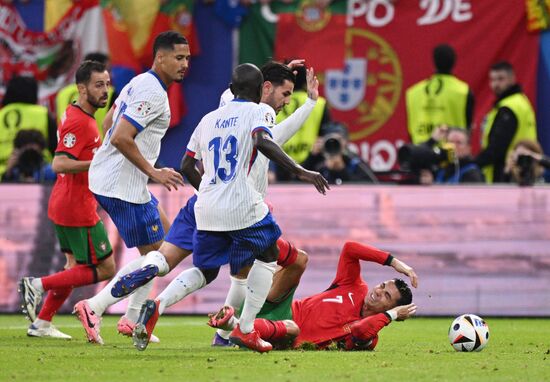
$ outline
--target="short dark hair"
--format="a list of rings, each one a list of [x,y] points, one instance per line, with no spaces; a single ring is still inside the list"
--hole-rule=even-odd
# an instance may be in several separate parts
[[[42,150],[46,147],[46,143],[45,139],[43,135],[40,131],[33,129],[24,129],[19,131],[16,135],[14,139],[14,148],[20,149],[30,144],[37,144]]]
[[[261,67],[261,71],[265,81],[269,81],[276,85],[281,86],[286,79],[294,84],[296,81],[296,77],[291,69],[286,65],[274,61],[270,61],[265,64]]]
[[[232,76],[232,80],[230,87],[231,92],[237,97],[258,102],[261,97],[261,91],[264,80],[262,73],[255,65],[248,63],[238,65],[233,71]]]
[[[153,46],[153,59],[156,55],[160,49],[174,50],[174,45],[181,44],[188,45],[188,40],[184,36],[179,33],[175,31],[166,31],[159,34],[155,39]]]
[[[434,64],[438,73],[450,74],[455,64],[456,58],[456,54],[454,50],[450,45],[444,44],[440,44],[434,48],[433,53],[433,58]]]
[[[397,302],[397,306],[406,305],[410,304],[412,301],[412,294],[411,290],[408,285],[404,280],[395,277],[394,281],[395,285],[399,292],[401,296]]]
[[[38,82],[34,77],[26,76],[14,76],[9,80],[4,97],[2,101],[2,107],[12,103],[18,103],[37,104],[38,100]]]
[[[102,63],[97,61],[93,61],[87,60],[88,61],[83,61],[77,70],[75,76],[75,80],[77,84],[87,84],[90,80],[92,72],[97,72],[102,73],[106,70],[106,66]]]
[[[92,52],[87,54],[84,58],[84,61],[96,61],[101,63],[105,65],[107,65],[107,64],[109,60],[109,56],[106,54],[99,52]]]
[[[514,69],[512,65],[507,61],[499,61],[491,66],[491,71],[505,71],[511,74],[515,73],[514,72]]]

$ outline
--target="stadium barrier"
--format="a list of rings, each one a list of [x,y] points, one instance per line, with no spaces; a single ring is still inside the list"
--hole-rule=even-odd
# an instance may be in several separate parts
[[[319,195],[310,185],[270,186],[267,199],[275,206],[274,215],[283,231],[284,237],[309,254],[309,263],[296,294],[300,298],[326,289],[334,278],[339,253],[345,241],[356,241],[370,244],[389,251],[415,268],[419,278],[419,289],[412,291],[421,315],[455,315],[463,313],[503,316],[550,316],[550,187],[519,188],[510,186],[459,186],[437,187],[347,186],[333,187],[326,196]],[[0,312],[18,312],[17,280],[26,275],[42,276],[60,270],[64,265],[52,224],[47,217],[47,205],[51,187],[36,185],[0,185]],[[223,304],[229,285],[228,268],[224,267],[213,283],[169,309],[167,313],[201,314],[215,311]],[[191,186],[171,193],[156,184],[150,187],[170,217],[174,217],[192,193]],[[114,248],[117,264],[123,264],[139,255],[136,249],[126,249],[110,219],[101,212]],[[362,267],[364,279],[372,286],[397,275],[391,268],[365,263]],[[76,301],[92,296],[103,284],[76,289],[61,311],[68,312]],[[192,264],[189,257],[167,276],[155,282],[153,293],[158,295],[174,276]],[[110,308],[111,314],[125,311],[124,301]]]

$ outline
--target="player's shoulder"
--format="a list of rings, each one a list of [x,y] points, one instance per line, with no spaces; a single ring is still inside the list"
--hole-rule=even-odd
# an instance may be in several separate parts
[[[273,108],[269,105],[264,103],[259,103],[258,106],[257,111],[256,111],[265,123],[265,126],[270,128],[274,126],[276,118],[276,114]]]
[[[153,98],[159,95],[166,97],[166,90],[162,82],[158,76],[151,71],[149,71],[138,75],[131,80],[129,84],[124,87],[123,92],[125,91],[127,97],[139,96],[142,97],[144,96],[149,98]]]
[[[72,104],[67,107],[63,116],[61,117],[60,130],[81,130],[85,128],[92,120],[95,124],[95,120],[93,116],[87,113],[79,107],[73,104]]]
[[[222,107],[228,104],[234,99],[234,95],[233,94],[229,88],[227,88],[222,94],[220,98],[219,108],[220,107]]]

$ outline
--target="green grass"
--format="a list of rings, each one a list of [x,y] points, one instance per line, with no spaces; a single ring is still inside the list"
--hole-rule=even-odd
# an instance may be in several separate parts
[[[209,344],[213,331],[205,325],[206,317],[161,317],[155,333],[161,338],[161,344],[151,344],[145,352],[136,351],[128,338],[117,335],[115,329],[117,317],[106,317],[103,322],[102,333],[106,346],[91,345],[85,341],[83,331],[76,320],[69,316],[55,318],[58,328],[74,337],[71,341],[35,338],[28,338],[25,333],[28,322],[19,316],[0,316],[0,381],[74,381],[83,382],[176,380],[181,381],[311,381],[322,382],[345,381],[482,381],[550,381],[550,319],[488,319],[491,336],[488,346],[480,353],[456,353],[447,342],[447,331],[451,318],[416,318],[403,323],[394,323],[382,331],[377,349],[373,352],[308,351],[274,351],[267,354],[260,354],[238,349],[212,349]]]

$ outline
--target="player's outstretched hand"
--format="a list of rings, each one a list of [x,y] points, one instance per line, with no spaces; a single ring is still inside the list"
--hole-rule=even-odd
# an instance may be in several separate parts
[[[313,184],[316,188],[319,193],[326,195],[326,190],[330,188],[328,182],[320,173],[303,169],[302,173],[297,177],[302,181]]]
[[[171,191],[173,187],[176,191],[178,189],[178,185],[184,186],[183,178],[180,173],[170,168],[162,168],[160,169],[155,169],[155,171],[151,177],[153,180],[161,184],[170,191]]]
[[[318,86],[319,88],[319,82],[316,76],[315,75],[313,67],[311,67],[306,71],[307,93],[309,98],[316,101],[318,99],[319,93]]]
[[[396,271],[405,275],[409,277],[410,280],[413,287],[417,288],[418,286],[418,277],[415,272],[413,268],[407,265],[407,264],[396,258],[393,258],[391,265]]]
[[[389,310],[388,313],[395,312],[396,316],[395,320],[398,321],[403,321],[407,319],[416,314],[417,308],[417,307],[414,303],[410,303],[412,304],[398,306],[394,308]]]

